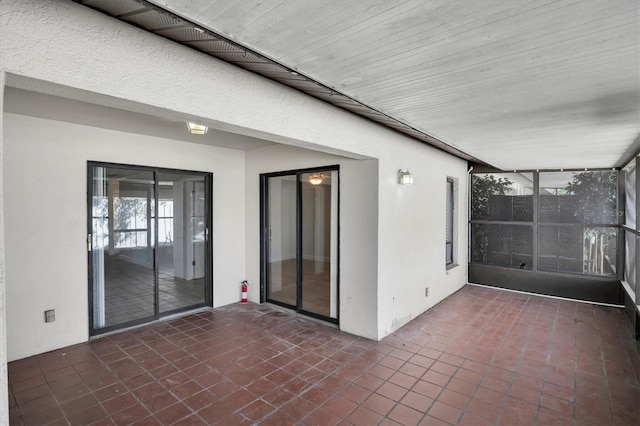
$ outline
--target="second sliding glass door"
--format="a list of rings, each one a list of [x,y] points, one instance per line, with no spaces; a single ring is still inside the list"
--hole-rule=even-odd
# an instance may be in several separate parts
[[[338,244],[338,169],[321,169],[263,176],[263,230],[265,236],[263,250],[263,276],[267,301],[295,309],[302,313],[334,322],[338,321]]]

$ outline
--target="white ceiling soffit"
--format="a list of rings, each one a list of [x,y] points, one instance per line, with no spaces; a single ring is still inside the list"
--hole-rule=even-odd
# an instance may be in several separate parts
[[[263,75],[395,129],[461,157],[481,161],[503,169],[536,169],[618,167],[640,148],[640,2],[634,0],[488,0],[473,2],[466,0],[396,0],[392,1],[292,0],[153,0],[154,5],[144,0],[76,0],[128,22]],[[194,25],[207,31],[194,30]]]
[[[107,129],[162,138],[240,150],[249,150],[268,146],[273,143],[260,139],[210,128],[206,135],[190,135],[187,130],[186,122],[173,120],[141,113],[76,100],[7,86],[4,95],[4,112]]]

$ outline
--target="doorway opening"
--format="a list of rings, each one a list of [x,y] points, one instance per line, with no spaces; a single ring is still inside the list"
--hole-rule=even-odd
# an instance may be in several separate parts
[[[89,329],[92,336],[155,320],[161,317],[205,306],[212,306],[211,275],[211,240],[208,233],[211,228],[211,173],[89,162],[88,167],[88,207]]]
[[[261,269],[261,302],[265,301],[295,310],[300,313],[338,324],[338,303],[339,274],[338,259],[339,165],[321,168],[290,171],[261,175],[261,234],[262,238]]]

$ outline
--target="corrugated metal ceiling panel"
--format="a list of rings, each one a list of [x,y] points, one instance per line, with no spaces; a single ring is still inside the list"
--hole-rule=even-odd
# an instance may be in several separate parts
[[[93,8],[98,8],[108,14],[116,17],[139,10],[147,8],[134,0],[114,0],[107,2],[103,0],[87,0],[82,3]]]
[[[145,9],[143,12],[129,14],[120,17],[125,21],[141,27],[155,33],[158,30],[177,26],[185,24],[182,21],[167,14],[160,13],[156,10],[152,9]]]

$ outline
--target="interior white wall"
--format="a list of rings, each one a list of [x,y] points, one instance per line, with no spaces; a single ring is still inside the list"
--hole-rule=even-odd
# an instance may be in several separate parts
[[[339,256],[340,277],[339,304],[340,328],[344,331],[373,339],[378,338],[377,323],[377,227],[378,220],[377,205],[377,160],[358,160],[282,145],[275,145],[268,147],[247,151],[245,159],[246,225],[246,252],[247,276],[250,284],[249,299],[254,302],[260,302],[260,185],[259,174],[266,173],[335,165],[340,165]]]
[[[86,239],[87,231],[86,205],[87,201],[87,160],[213,172],[213,260],[214,306],[220,306],[238,301],[237,284],[244,276],[245,266],[244,251],[244,152],[115,131],[13,114],[4,113],[4,144],[3,179],[11,184],[4,187],[6,235],[7,313],[7,347],[9,361],[84,341],[88,339],[88,273]],[[56,322],[45,323],[43,311],[47,309],[56,309]]]

